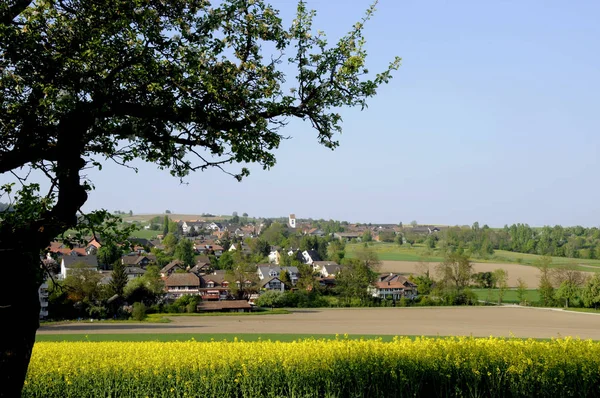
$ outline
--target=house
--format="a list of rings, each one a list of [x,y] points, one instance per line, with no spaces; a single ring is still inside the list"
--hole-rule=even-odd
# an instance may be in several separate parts
[[[212,222],[208,225],[208,229],[213,230],[211,231],[216,231],[220,232],[224,230],[224,228],[222,224],[220,223]]]
[[[203,256],[198,258],[197,259],[196,264],[188,271],[199,275],[200,275],[208,273],[212,268],[210,261],[207,257]]]
[[[58,256],[63,256],[67,255],[74,256],[84,256],[88,255],[85,247],[76,247],[70,248],[66,245],[61,242],[51,242],[50,246],[48,249],[49,252]]]
[[[335,276],[342,268],[342,266],[332,261],[315,261],[312,263],[313,271],[319,273],[320,276],[326,278],[330,276]]]
[[[223,301],[216,301],[211,302],[203,301],[197,305],[197,312],[251,312],[251,305],[245,300],[225,300]]]
[[[332,235],[336,238],[343,241],[350,241],[353,239],[359,240],[360,241],[362,237],[362,233],[358,232],[336,232]]]
[[[40,308],[39,319],[44,319],[48,317],[48,305],[49,301],[48,300],[49,295],[48,290],[48,282],[49,281],[45,280],[44,281],[40,286],[38,289],[38,293],[40,305]]]
[[[204,224],[202,221],[192,220],[190,221],[183,221],[182,224],[182,232],[187,235],[201,232],[204,228]]]
[[[96,237],[92,237],[91,240],[88,241],[88,243],[87,247],[93,246],[94,247],[97,249],[98,249],[103,246],[101,244]]]
[[[270,252],[268,256],[269,263],[278,264],[279,264],[281,257],[280,250],[282,250],[278,247],[272,247]]]
[[[283,292],[285,289],[285,284],[277,277],[269,277],[260,281],[259,286],[260,290],[270,290]]]
[[[273,266],[269,264],[257,265],[257,273],[261,281],[271,278],[280,278],[282,272],[287,271],[292,285],[296,284],[299,278],[299,272],[298,268],[293,266],[285,267]]]
[[[160,271],[160,273],[162,277],[166,277],[174,273],[178,270],[188,271],[187,270],[187,268],[183,262],[184,261],[178,260],[173,260],[162,268]]]
[[[319,285],[327,289],[332,289],[335,287],[336,283],[335,277],[330,276],[328,277],[322,277],[318,279]]]
[[[98,264],[97,257],[94,255],[84,256],[72,255],[62,256],[61,263],[60,279],[64,279],[75,269],[80,268],[88,268],[98,272]]]
[[[410,229],[410,232],[417,234],[432,234],[440,231],[440,228],[433,226],[415,226]]]
[[[229,282],[225,280],[225,270],[215,270],[214,272],[201,276],[201,285],[200,294],[203,300],[224,300],[228,299],[230,295]]]
[[[200,277],[192,273],[173,273],[164,279],[165,283],[165,288],[167,292],[167,300],[175,300],[185,295],[200,295],[201,281]]]
[[[128,280],[131,280],[140,277],[144,275],[146,271],[142,268],[134,266],[127,266],[125,267],[124,268],[125,273],[127,276]]]
[[[148,256],[142,255],[127,255],[121,257],[122,264],[126,266],[134,266],[142,268],[146,268],[152,261],[151,260]]]
[[[304,232],[305,235],[323,237],[325,234],[325,232],[320,229],[316,228],[308,228],[310,229],[306,229]]]
[[[154,242],[148,239],[144,238],[131,237],[127,239],[135,249],[135,247],[140,247],[144,248],[151,249],[155,246]]]
[[[404,297],[410,299],[415,298],[418,294],[417,289],[417,285],[409,280],[404,276],[392,273],[379,275],[377,280],[370,289],[373,297],[378,297],[382,299],[387,299],[398,300]]]
[[[310,249],[312,250],[306,250],[302,252],[302,262],[306,264],[313,265],[311,264],[315,261],[321,261],[321,259],[317,251]]]
[[[214,244],[208,244],[205,242],[203,242],[199,244],[196,242],[194,246],[195,251],[199,254],[204,255],[208,255],[212,254],[216,256],[217,258],[221,256],[224,250],[222,246]]]

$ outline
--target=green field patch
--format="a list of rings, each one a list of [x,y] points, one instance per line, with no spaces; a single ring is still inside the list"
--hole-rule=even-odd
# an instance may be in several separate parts
[[[499,289],[478,289],[470,289],[477,295],[479,300],[497,303],[498,301]],[[502,301],[503,303],[512,304],[520,304],[520,301],[518,297],[518,293],[516,289],[508,289],[504,291],[504,295]],[[525,302],[530,303],[538,302],[540,300],[539,291],[536,289],[527,289],[524,296]]]
[[[371,242],[367,246],[375,252],[380,260],[385,261],[442,262],[444,259],[444,252],[438,249],[427,249],[422,245],[416,244],[411,247],[407,245],[399,245],[395,243]],[[542,256],[535,254],[520,253],[501,250],[496,250],[493,255],[482,257],[476,255],[471,257],[472,262],[509,264],[536,265],[540,260]],[[573,265],[576,270],[587,272],[600,272],[600,260],[592,259],[585,259],[558,257],[552,257],[552,262],[548,267],[555,268],[567,265]],[[350,258],[354,258],[357,252],[363,247],[364,243],[348,243],[346,246],[346,256]]]
[[[597,314],[600,315],[600,309],[588,308],[564,308],[565,311],[581,312]]]

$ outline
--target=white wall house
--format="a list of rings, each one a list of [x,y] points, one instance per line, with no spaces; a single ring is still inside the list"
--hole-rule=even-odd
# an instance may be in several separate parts
[[[40,305],[41,306],[40,311],[39,317],[40,319],[44,319],[48,317],[48,282],[46,279],[41,285],[38,290]]]
[[[60,279],[64,279],[75,269],[79,267],[83,267],[92,269],[96,271],[98,270],[98,263],[96,255],[81,256],[71,255],[67,256],[63,256],[61,260],[61,264]]]

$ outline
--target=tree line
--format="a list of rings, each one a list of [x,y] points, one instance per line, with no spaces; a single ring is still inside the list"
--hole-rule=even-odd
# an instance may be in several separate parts
[[[526,224],[518,224],[506,225],[500,229],[493,229],[484,224],[481,228],[476,221],[472,227],[450,227],[428,236],[419,236],[410,232],[410,227],[403,232],[404,240],[410,243],[424,243],[431,248],[438,248],[450,251],[465,251],[471,254],[485,257],[494,254],[494,250],[502,250],[523,253],[560,257],[595,259],[600,258],[600,229],[596,227],[586,228],[581,226],[565,227],[559,225],[534,228]]]

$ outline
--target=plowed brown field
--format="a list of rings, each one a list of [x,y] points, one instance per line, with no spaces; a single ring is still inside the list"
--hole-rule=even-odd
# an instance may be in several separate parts
[[[96,333],[239,333],[241,337],[245,333],[337,334],[370,335],[464,336],[486,337],[493,336],[501,337],[546,338],[571,336],[586,339],[600,340],[600,316],[595,314],[571,312],[557,309],[546,309],[508,306],[496,307],[367,308],[353,309],[329,309],[297,310],[285,315],[201,317],[187,316],[172,317],[172,323],[166,324],[125,324],[96,322],[92,323],[74,323],[41,327],[38,334],[75,333],[87,334]]]
[[[521,277],[530,288],[537,288],[539,281],[539,271],[536,267],[516,264],[486,263],[472,263],[474,267],[474,272],[491,272],[499,268],[505,269],[508,273],[508,287],[516,287],[518,283],[517,279]],[[389,272],[400,273],[405,275],[412,274],[418,274],[417,267],[421,264],[428,265],[431,273],[435,276],[435,266],[439,263],[422,263],[406,261],[382,261],[381,272]],[[588,274],[593,275],[593,273]]]

